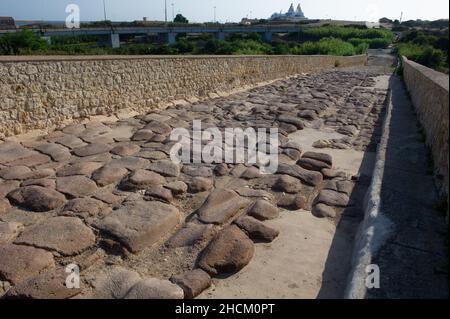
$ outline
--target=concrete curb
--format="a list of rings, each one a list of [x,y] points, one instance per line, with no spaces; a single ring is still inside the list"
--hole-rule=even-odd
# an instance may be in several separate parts
[[[387,99],[386,114],[383,124],[382,131],[382,137],[377,149],[376,160],[371,183],[366,195],[364,207],[364,219],[361,223],[355,239],[352,261],[352,268],[348,278],[348,281],[344,297],[347,299],[364,299],[366,295],[366,278],[367,276],[366,267],[371,264],[372,258],[376,252],[385,242],[387,238],[392,231],[393,225],[389,219],[382,214],[381,207],[381,189],[385,166],[385,161],[390,129],[390,125],[392,114],[392,92],[389,90]]]

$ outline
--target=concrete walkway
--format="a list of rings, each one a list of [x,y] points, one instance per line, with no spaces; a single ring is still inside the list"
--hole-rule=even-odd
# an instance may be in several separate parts
[[[416,115],[401,80],[397,76],[392,76],[390,85],[392,92],[392,101],[393,105],[389,139],[381,194],[382,210],[383,214],[391,220],[395,226],[393,234],[382,248],[377,253],[372,262],[380,267],[380,289],[373,289],[368,291],[367,298],[448,298],[448,226],[445,220],[445,214],[432,209],[439,197],[434,186],[432,175],[427,174],[427,169],[430,165],[425,145],[422,141]]]

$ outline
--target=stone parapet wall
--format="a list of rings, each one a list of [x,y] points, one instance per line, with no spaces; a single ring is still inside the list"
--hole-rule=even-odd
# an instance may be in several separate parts
[[[208,97],[217,92],[227,92],[255,84],[305,72],[312,72],[330,68],[364,65],[367,59],[365,55],[348,57],[320,56],[189,56],[82,56],[0,57],[0,138],[23,133],[36,129],[49,130],[96,115],[110,115],[122,112],[132,112],[145,113],[152,109],[161,108],[173,101]]]
[[[416,109],[419,120],[426,133],[426,142],[431,148],[433,155],[437,175],[442,177],[442,186],[440,190],[442,194],[448,194],[449,172],[448,160],[449,150],[449,76],[426,67],[402,57],[404,81],[411,96],[412,101]]]

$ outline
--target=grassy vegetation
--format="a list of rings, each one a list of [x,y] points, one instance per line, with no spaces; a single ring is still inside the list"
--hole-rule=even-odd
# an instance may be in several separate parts
[[[278,39],[272,43],[265,43],[259,34],[232,34],[225,40],[217,40],[211,35],[206,34],[196,38],[189,38],[180,34],[175,45],[126,42],[120,48],[114,49],[99,45],[103,38],[96,36],[53,37],[50,45],[30,31],[26,30],[0,38],[0,54],[7,55],[12,54],[16,55],[25,54],[43,54],[52,55],[56,54],[87,55],[110,54],[206,54],[229,55],[269,55],[273,54],[312,55],[316,54],[346,56],[360,54],[364,54],[368,48],[374,48],[387,47],[392,41],[392,33],[386,30],[377,30],[354,27],[325,26],[314,28],[303,28],[296,37],[297,41],[290,41],[288,37]]]
[[[448,29],[439,31],[433,30],[410,30],[405,32],[402,36],[401,40],[395,45],[399,54],[405,56],[409,59],[421,64],[437,70],[439,71],[448,73],[449,63],[448,51],[449,49],[449,38]]]

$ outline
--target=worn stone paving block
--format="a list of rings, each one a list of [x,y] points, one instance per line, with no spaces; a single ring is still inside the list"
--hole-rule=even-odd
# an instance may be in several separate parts
[[[169,279],[174,283],[180,286],[183,290],[185,299],[192,299],[198,296],[202,292],[211,286],[211,279],[209,275],[204,271],[200,269],[195,269],[185,273],[173,276]]]
[[[14,285],[17,284],[46,270],[55,267],[55,263],[52,254],[44,250],[32,247],[10,244],[0,244],[0,278],[10,282]]]
[[[55,161],[59,162],[64,161],[70,159],[71,155],[70,151],[65,147],[59,144],[51,143],[46,143],[48,144],[43,144],[35,148],[36,150],[49,156]]]
[[[210,194],[205,202],[202,206],[197,212],[200,220],[205,223],[219,224],[223,224],[233,217],[242,209],[249,203],[239,196],[236,192],[224,189],[216,189]]]
[[[97,190],[97,186],[95,182],[88,178],[84,176],[70,176],[66,177],[58,177],[56,180],[56,189],[61,193],[65,194],[71,198],[84,197],[93,194]]]
[[[38,152],[32,151],[15,142],[6,142],[4,143],[0,143],[0,164],[5,164],[9,162],[14,161],[21,159],[38,154]]]
[[[240,270],[248,264],[252,258],[255,250],[253,242],[248,238],[246,234],[235,225],[231,225],[222,230],[209,244],[202,253],[198,263],[199,267],[201,268],[211,275],[230,274],[234,273]]]
[[[129,290],[124,297],[124,299],[184,299],[184,293],[181,287],[178,286],[167,280],[163,280],[155,278],[147,278],[138,282],[134,285]]]
[[[7,299],[65,299],[73,297],[81,292],[81,288],[74,287],[69,289],[66,285],[66,279],[69,273],[66,273],[64,268],[58,268],[56,269],[50,270],[43,273],[18,284],[10,290],[8,292],[4,298]]]
[[[60,193],[56,191],[51,189],[38,186],[26,186],[15,190],[8,194],[8,199],[13,203],[21,207],[29,209],[36,212],[44,212],[53,210],[58,208],[62,206],[66,202],[66,198]]]
[[[91,229],[84,225],[80,219],[71,217],[58,216],[60,217],[54,217],[32,226],[26,228],[15,241],[16,244],[23,244],[53,250],[65,256],[71,256],[79,253],[95,244],[95,236]]]
[[[113,212],[104,218],[94,223],[95,227],[113,236],[134,253],[136,253],[152,245],[160,240],[165,236],[171,233],[174,228],[179,224],[181,216],[177,208],[173,206],[159,202],[154,201],[150,202],[142,201],[136,201],[134,202],[126,202],[123,207]]]

